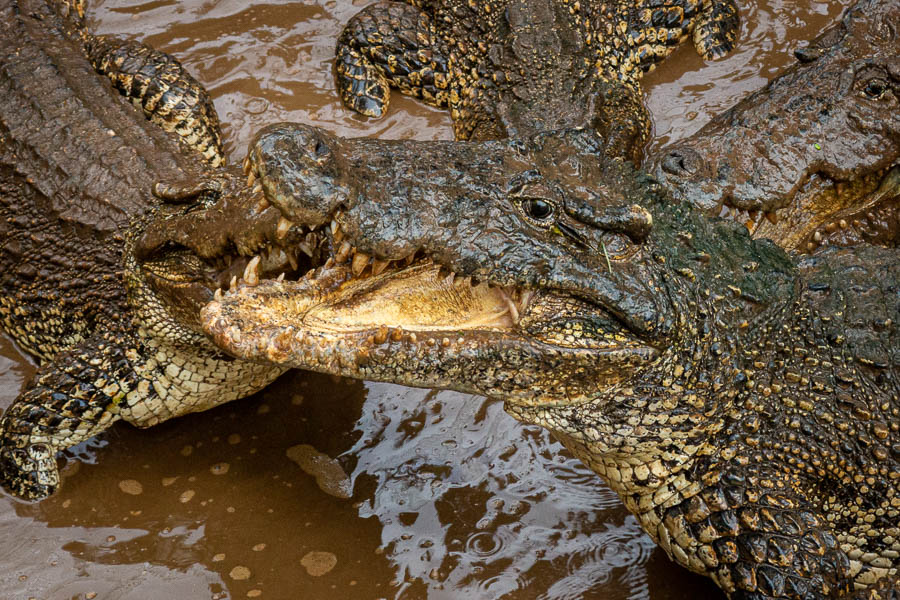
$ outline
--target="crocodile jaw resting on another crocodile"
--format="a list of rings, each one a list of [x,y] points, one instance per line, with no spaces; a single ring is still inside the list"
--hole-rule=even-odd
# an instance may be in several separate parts
[[[251,154],[250,169],[261,177],[268,199],[289,218],[329,235],[334,254],[327,264],[298,281],[242,283],[203,310],[204,326],[218,344],[240,358],[368,379],[480,393],[502,399],[515,418],[547,427],[616,490],[644,528],[679,564],[710,577],[735,598],[831,598],[897,575],[900,484],[896,344],[900,265],[896,250],[880,248],[834,249],[796,262],[769,241],[752,241],[743,225],[702,217],[691,207],[660,195],[653,182],[603,157],[602,142],[586,131],[548,132],[532,138],[464,145],[338,139],[311,127],[283,125],[263,131]],[[421,173],[437,164],[464,164],[473,181],[435,178],[421,187]]]

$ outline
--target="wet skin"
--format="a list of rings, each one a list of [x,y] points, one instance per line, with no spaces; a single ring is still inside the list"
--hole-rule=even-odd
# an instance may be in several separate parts
[[[546,426],[616,491],[644,528],[678,563],[712,578],[734,598],[847,598],[853,583],[865,585],[893,576],[896,541],[892,532],[900,512],[896,476],[896,400],[888,390],[897,384],[895,318],[900,267],[895,250],[871,247],[828,251],[799,262],[768,241],[751,241],[744,226],[702,216],[691,207],[665,196],[654,183],[619,161],[604,160],[601,141],[588,131],[549,132],[526,140],[469,144],[386,142],[338,139],[312,127],[281,125],[262,132],[252,151],[248,168],[263,181],[267,198],[293,223],[314,228],[334,251],[327,263],[296,282],[242,282],[203,310],[204,327],[218,344],[240,358],[369,379],[474,392],[505,400],[507,411],[523,421]],[[420,185],[422,174],[438,164],[465,165],[473,180],[450,178]]]
[[[739,24],[737,7],[733,0],[669,0],[664,3],[639,0],[608,0],[604,2],[572,2],[568,0],[488,0],[480,2],[449,1],[376,2],[352,18],[338,39],[335,71],[338,90],[345,105],[359,113],[377,118],[387,111],[391,87],[450,111],[457,140],[482,140],[529,136],[544,130],[590,127],[601,133],[610,156],[638,160],[650,131],[650,120],[642,101],[641,78],[689,37],[700,55],[707,59],[720,58],[734,47]]]
[[[0,125],[0,325],[23,348],[44,360],[38,373],[0,419],[0,485],[20,499],[39,500],[52,493],[60,482],[55,453],[100,433],[119,419],[144,427],[252,393],[276,378],[281,369],[236,362],[211,345],[200,329],[197,314],[218,287],[248,270],[274,276],[295,264],[302,240],[278,226],[280,215],[238,168],[224,166],[217,118],[206,93],[173,58],[138,43],[91,35],[83,26],[83,2],[7,0],[0,2]],[[241,209],[223,213],[242,233],[211,263],[182,247],[173,247],[138,263],[131,249],[151,211],[157,220],[215,200]],[[252,265],[248,255],[262,255]],[[283,241],[290,250],[275,249]]]
[[[787,532],[752,523],[730,530],[730,510],[756,509],[750,496],[705,521],[690,490],[661,507],[652,496],[676,481],[684,469],[717,468],[702,453],[730,447],[726,479],[793,488],[805,502],[790,499],[791,507],[817,511],[813,529],[861,500],[851,485],[856,467],[823,473],[799,472],[792,457],[797,439],[779,425],[762,430],[763,438],[784,451],[763,467],[753,451],[755,436],[740,437],[741,430],[758,430],[753,407],[796,421],[791,409],[763,403],[726,385],[711,396],[686,394],[689,402],[730,405],[729,415],[707,413],[710,422],[659,428],[660,423],[684,423],[683,407],[664,390],[682,396],[691,368],[723,384],[721,363],[734,358],[728,344],[778,344],[779,335],[769,328],[746,331],[758,310],[780,312],[792,301],[818,302],[786,291],[835,271],[879,268],[896,262],[893,255],[870,249],[799,265],[793,285],[777,285],[785,266],[759,259],[772,248],[754,245],[751,253],[730,249],[747,262],[718,271],[708,267],[730,250],[699,239],[690,226],[662,240],[651,258],[668,276],[623,261],[602,236],[623,231],[633,245],[652,242],[652,224],[636,206],[650,207],[658,227],[666,211],[646,180],[629,187],[613,167],[599,166],[586,145],[576,151],[573,142],[585,134],[566,133],[554,152],[553,133],[534,140],[459,149],[450,145],[389,144],[337,138],[300,126],[268,130],[251,152],[250,170],[264,182],[267,196],[291,221],[315,228],[334,255],[329,264],[298,283],[243,285],[205,310],[206,326],[217,342],[237,356],[364,378],[470,391],[507,399],[507,409],[520,419],[546,426],[616,489],[647,530],[679,563],[710,576],[735,598],[748,591],[763,597],[802,597],[810,589],[821,598],[844,594],[850,577],[863,585],[887,573],[891,560],[889,525],[877,546],[856,547],[858,524],[885,509],[896,491],[881,489],[828,532],[816,566],[808,562],[773,577],[770,566],[729,559],[729,541],[741,548],[767,538],[776,546]],[[703,281],[700,272],[712,273],[720,292],[709,291],[716,309],[701,310],[700,321],[714,320],[728,332],[726,345],[705,325],[666,316],[695,314],[701,302],[671,296],[671,280]],[[558,241],[571,253],[593,247],[576,260],[591,265],[592,283],[553,249]],[[535,216],[563,197],[563,221],[542,228]],[[764,380],[766,361],[745,354],[742,370]],[[756,272],[773,287],[762,297],[756,283],[725,284]],[[701,491],[703,502],[729,492],[720,480]],[[682,244],[691,250],[687,267],[667,251]],[[795,388],[792,370],[784,383],[776,373],[768,390]],[[835,501],[822,495],[835,480],[845,486]],[[891,411],[889,407],[869,426],[882,433]],[[789,390],[794,407],[806,405],[805,390]],[[722,299],[738,293],[749,314]],[[524,195],[516,176],[527,171],[532,179]],[[602,205],[601,213],[622,216],[579,220]],[[635,399],[620,394],[641,382],[646,384]],[[690,358],[672,367],[671,357],[691,348]],[[435,180],[435,190],[419,190],[425,173]],[[490,244],[467,246],[458,240],[484,238]],[[672,524],[686,517],[692,528],[686,533]],[[879,467],[886,475],[896,468],[890,460]],[[836,438],[827,426],[813,436]],[[628,284],[639,273],[645,289]],[[804,331],[788,317],[781,326]],[[641,431],[624,433],[637,420]],[[644,470],[659,480],[645,482]],[[871,345],[857,338],[856,349]],[[702,485],[716,478],[708,471]]]
[[[720,214],[747,224],[755,237],[767,237],[786,247],[808,252],[823,244],[849,245],[862,241],[896,246],[898,228],[897,203],[900,192],[900,42],[900,5],[892,0],[863,0],[850,9],[837,25],[797,52],[799,62],[765,87],[718,116],[692,136],[657,153],[646,165],[676,197],[690,201],[710,214]]]

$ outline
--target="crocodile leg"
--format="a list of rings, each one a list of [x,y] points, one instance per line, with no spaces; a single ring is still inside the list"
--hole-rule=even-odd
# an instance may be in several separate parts
[[[734,0],[703,0],[701,10],[693,29],[693,44],[703,59],[712,60],[722,57],[734,48],[739,30],[739,12]]]
[[[437,37],[430,17],[415,7],[399,2],[380,2],[366,8],[351,19],[340,36],[337,47],[336,70],[337,85],[343,101],[346,106],[364,115],[378,118],[385,113],[389,103],[390,87],[398,88],[402,93],[419,98],[436,107],[446,107],[449,101],[447,52],[436,44]]]
[[[606,77],[610,77],[620,71],[631,73],[633,77],[639,77],[640,72],[650,71],[677,48],[691,34],[696,49],[703,59],[710,60],[720,58],[734,48],[739,30],[739,14],[734,0],[675,0],[662,6],[654,0],[644,0],[636,8],[636,17],[631,22],[628,33],[632,41],[627,56],[619,57],[626,65],[630,63],[634,66],[622,69],[619,65],[605,65],[608,70]]]
[[[115,88],[132,101],[150,120],[169,132],[177,134],[187,146],[195,150],[213,167],[226,163],[218,117],[208,93],[184,68],[175,58],[136,41],[119,39],[109,36],[95,36],[85,33],[86,47],[90,61],[97,71],[109,77]]]
[[[43,365],[26,389],[7,410],[0,421],[0,486],[19,498],[34,501],[41,500],[54,492],[60,483],[56,453],[99,434],[120,419],[141,427],[147,427],[183,414],[200,411],[249,395],[263,388],[283,371],[277,368],[236,361],[200,344],[174,344],[144,332],[113,326],[56,356],[53,361]]]
[[[656,508],[639,515],[642,524],[676,562],[694,571],[711,577],[734,599],[771,600],[789,600],[868,597],[853,593],[853,568],[847,554],[842,549],[827,520],[811,499],[801,492],[804,487],[776,469],[761,469],[751,473],[726,467],[720,472],[714,465],[703,478],[706,485],[693,494],[685,498],[686,490],[672,495],[682,500],[672,505],[664,499]]]

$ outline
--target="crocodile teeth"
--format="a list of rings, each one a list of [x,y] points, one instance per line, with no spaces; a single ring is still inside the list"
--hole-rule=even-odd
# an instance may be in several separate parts
[[[253,286],[257,285],[259,281],[259,276],[258,269],[260,262],[260,257],[255,255],[247,265],[244,271],[243,278],[248,285]]]
[[[276,229],[276,235],[277,239],[282,240],[287,236],[292,225],[291,221],[290,221],[283,216],[279,218]]]
[[[242,163],[243,171],[247,174],[249,175],[250,169],[250,158],[249,153],[245,158]]]
[[[306,241],[297,244],[298,249],[299,249],[312,259],[313,256],[313,250]],[[296,269],[296,265],[292,268]]]
[[[372,269],[373,275],[378,275],[382,273],[387,267],[391,261],[374,259],[372,265]]]
[[[217,288],[214,294],[214,300],[219,301],[223,300],[223,294],[221,288]]]
[[[350,255],[352,247],[348,242],[344,242],[339,249],[335,256],[335,262],[340,263],[338,264],[345,262]]]
[[[369,263],[369,255],[359,252],[353,257],[351,268],[354,275],[360,275]]]
[[[507,292],[501,288],[497,288],[503,298],[507,304],[511,317],[514,323],[518,323],[519,319],[519,312],[517,307],[515,303]]]
[[[237,278],[236,276],[232,276],[232,277],[229,284],[229,289],[233,291],[237,284]]]
[[[296,256],[293,252],[287,252],[287,254],[288,260],[292,268],[292,270],[296,271],[298,267],[298,264]]]
[[[276,278],[276,282],[283,282],[285,278],[285,273],[283,272]]]
[[[448,286],[453,286],[456,275],[454,272],[450,272],[450,274],[446,276],[444,280],[444,284]]]
[[[331,230],[334,242],[335,243],[340,243],[343,238],[344,238],[344,234],[340,226],[334,219],[331,223]]]
[[[250,171],[247,175],[247,183],[248,187],[253,187],[256,180],[256,176],[254,172]]]

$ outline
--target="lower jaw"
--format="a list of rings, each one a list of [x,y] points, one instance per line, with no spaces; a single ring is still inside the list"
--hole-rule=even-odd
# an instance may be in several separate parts
[[[812,252],[824,245],[852,245],[863,241],[885,245],[891,244],[900,234],[896,230],[897,210],[889,205],[896,204],[896,198],[900,193],[900,166],[893,166],[861,177],[853,181],[837,181],[814,174],[800,187],[785,207],[769,213],[743,211],[724,205],[718,215],[744,224],[754,238],[770,238],[782,247],[803,252]]]

